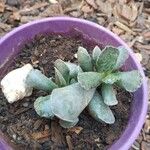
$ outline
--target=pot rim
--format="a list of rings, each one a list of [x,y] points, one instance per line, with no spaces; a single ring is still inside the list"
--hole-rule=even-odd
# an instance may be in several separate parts
[[[143,77],[143,86],[142,90],[143,96],[142,102],[143,104],[141,109],[141,113],[137,122],[136,126],[135,126],[133,131],[130,134],[130,138],[127,139],[126,137],[124,140],[125,142],[120,144],[120,146],[118,150],[125,150],[129,148],[133,143],[139,134],[145,121],[146,116],[148,107],[148,95],[147,80],[145,76],[141,65],[136,58],[133,51],[131,50],[125,42],[116,35],[104,27],[101,26],[97,24],[83,19],[64,16],[60,17],[52,17],[41,19],[27,23],[16,28],[11,31],[4,36],[0,38],[0,45],[4,42],[15,33],[18,32],[23,29],[34,25],[42,22],[57,21],[71,21],[81,23],[86,25],[87,24],[92,27],[96,28],[99,30],[101,30],[106,33],[112,37],[121,44],[128,50],[129,54],[133,60],[135,62],[138,69]],[[123,133],[120,138],[109,148],[112,149],[110,148],[114,149],[112,148],[118,147],[119,144],[117,144],[119,140],[123,137]],[[126,129],[127,131],[128,125],[124,131],[124,133]]]

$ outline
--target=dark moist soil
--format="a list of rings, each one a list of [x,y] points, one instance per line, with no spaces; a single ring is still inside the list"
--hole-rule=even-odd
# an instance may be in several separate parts
[[[0,94],[0,129],[10,138],[12,142],[16,143],[20,147],[16,149],[39,150],[47,150],[52,149],[56,150],[61,149],[67,149],[72,147],[76,150],[84,150],[107,149],[114,141],[118,139],[125,128],[129,117],[130,107],[130,103],[132,100],[132,95],[124,90],[117,89],[117,98],[119,101],[119,105],[111,107],[115,115],[116,121],[113,125],[109,125],[95,121],[92,117],[91,118],[86,110],[80,115],[80,120],[76,127],[70,130],[61,128],[58,123],[58,120],[50,120],[39,117],[34,110],[33,105],[36,98],[42,95],[47,95],[44,92],[35,90],[31,96],[24,99],[18,102],[12,104],[8,104],[1,91]],[[39,69],[45,74],[49,77],[53,75],[54,71],[53,69],[54,65],[53,64],[55,60],[59,58],[66,61],[75,61],[74,55],[77,51],[78,46],[85,46],[90,52],[96,44],[96,43],[92,41],[85,42],[82,37],[77,35],[72,38],[68,37],[64,37],[60,35],[54,35],[44,36],[40,35],[42,36],[35,37],[35,39],[24,46],[21,53],[13,61],[13,67],[10,67],[8,71],[23,66],[24,64],[31,63],[34,67]],[[79,130],[81,130],[79,134],[75,133]],[[99,44],[100,48],[103,46]]]

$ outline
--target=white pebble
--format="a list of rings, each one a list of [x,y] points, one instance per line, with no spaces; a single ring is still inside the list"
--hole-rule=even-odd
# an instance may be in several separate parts
[[[33,88],[27,85],[26,80],[27,77],[29,73],[33,68],[32,65],[28,64],[26,64],[26,65],[20,68],[14,70],[8,73],[1,81],[1,85],[2,91],[4,94],[9,103],[12,103],[19,100],[20,99],[22,99],[27,96],[30,96],[32,93]]]
[[[28,107],[29,105],[26,101],[24,104],[23,102],[23,107]]]

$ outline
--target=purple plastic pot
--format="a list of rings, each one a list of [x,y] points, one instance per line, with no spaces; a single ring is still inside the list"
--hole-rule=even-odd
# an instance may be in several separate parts
[[[140,89],[137,90],[134,94],[134,99],[132,105],[130,118],[127,126],[125,130],[117,141],[115,141],[113,145],[110,148],[110,150],[125,150],[129,149],[139,134],[145,120],[147,109],[148,103],[147,84],[142,67],[136,59],[132,50],[116,35],[109,31],[103,27],[99,26],[100,25],[85,20],[73,18],[65,17],[55,17],[53,18],[48,18],[36,21],[20,26],[4,36],[0,41],[0,76],[2,76],[5,72],[7,68],[11,63],[11,58],[20,50],[20,46],[28,40],[34,38],[35,35],[48,32],[49,33],[67,33],[70,29],[75,28],[80,30],[85,34],[92,38],[93,38],[102,43],[105,45],[109,45],[118,46],[122,45],[126,47],[128,49],[130,56],[126,64],[125,65],[127,69],[127,70],[138,69],[142,75],[143,77],[143,84]],[[7,150],[11,149],[8,142],[0,135],[0,149],[3,150]]]

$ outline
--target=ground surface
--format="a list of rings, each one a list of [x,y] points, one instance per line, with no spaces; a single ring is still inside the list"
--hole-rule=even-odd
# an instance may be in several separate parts
[[[104,0],[58,0],[60,1],[54,0],[25,0],[27,1],[21,0],[0,0],[0,36],[3,36],[13,28],[30,21],[35,20],[41,18],[52,16],[60,16],[67,15],[86,19],[97,23],[108,28],[116,34],[118,34],[137,54],[138,59],[140,59],[146,74],[149,85],[150,83],[150,24],[150,1],[148,0]],[[140,135],[133,145],[131,149],[138,150],[146,150],[150,149],[150,101],[149,106],[147,118]]]

